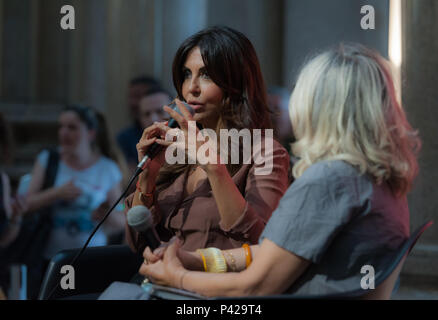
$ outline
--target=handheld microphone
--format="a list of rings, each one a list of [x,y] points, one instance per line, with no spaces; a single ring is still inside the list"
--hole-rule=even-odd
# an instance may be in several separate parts
[[[127,222],[129,226],[139,233],[139,238],[140,242],[146,242],[145,245],[138,249],[140,254],[142,254],[147,245],[152,251],[161,245],[159,238],[154,228],[152,215],[147,207],[143,206],[133,206],[127,213]]]
[[[153,143],[148,149],[145,156],[143,158],[139,163],[137,166],[138,170],[143,170],[146,163],[148,159],[153,159],[159,152],[163,146],[162,146],[157,143]],[[168,122],[168,127],[170,128],[174,128],[178,127],[178,123],[175,119],[171,118]],[[174,101],[168,106],[171,108],[175,111],[182,115],[182,114],[177,105]],[[194,111],[192,107],[185,102],[181,101],[184,105],[193,116],[194,112]]]

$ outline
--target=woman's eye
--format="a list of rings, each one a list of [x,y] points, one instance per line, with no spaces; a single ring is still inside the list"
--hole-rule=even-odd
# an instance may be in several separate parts
[[[185,79],[189,78],[191,74],[189,70],[185,70],[184,69],[183,74],[184,79]]]
[[[201,77],[205,79],[210,79],[209,75],[205,72],[201,74]]]

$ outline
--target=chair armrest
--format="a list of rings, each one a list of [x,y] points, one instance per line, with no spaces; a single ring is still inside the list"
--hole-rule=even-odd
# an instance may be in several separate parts
[[[70,296],[101,292],[115,281],[129,282],[137,272],[143,260],[141,256],[134,254],[128,246],[124,245],[110,245],[112,246],[94,247],[90,247],[85,250],[83,254],[77,261],[74,268],[74,289],[62,289],[60,284],[50,299],[66,298]],[[70,273],[61,274],[61,268],[65,265],[69,265],[80,249],[62,250],[52,258],[46,271],[38,299],[43,300],[47,299],[50,293],[61,280],[64,277],[72,277]]]

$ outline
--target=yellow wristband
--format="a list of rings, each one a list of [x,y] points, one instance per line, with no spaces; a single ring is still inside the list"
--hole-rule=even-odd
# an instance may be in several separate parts
[[[217,248],[207,248],[205,249],[198,249],[197,252],[201,255],[203,262],[204,266],[204,270],[207,272],[219,273],[223,273],[227,272],[227,266],[225,258],[221,250]]]

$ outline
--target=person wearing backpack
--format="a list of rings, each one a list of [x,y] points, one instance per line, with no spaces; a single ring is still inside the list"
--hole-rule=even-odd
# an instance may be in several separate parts
[[[121,194],[121,188],[122,174],[116,162],[107,139],[102,139],[102,135],[106,135],[98,114],[88,106],[72,105],[67,107],[60,113],[58,130],[59,147],[55,150],[44,150],[40,152],[34,165],[27,195],[30,214],[38,211],[40,215],[48,217],[44,228],[48,229],[45,235],[46,239],[43,247],[37,250],[44,263],[40,269],[38,283],[40,283],[49,260],[57,253],[62,250],[82,247],[98,222],[102,219],[107,207],[115,202]],[[102,229],[98,229],[89,246],[105,246],[108,242],[108,236],[113,233],[123,231],[125,222],[123,212],[116,210],[109,216]],[[57,169],[50,185],[47,184],[47,172],[53,171],[54,165]],[[33,264],[29,262],[28,268],[34,268]],[[37,291],[29,296],[35,298]],[[45,210],[49,212],[40,214]]]

